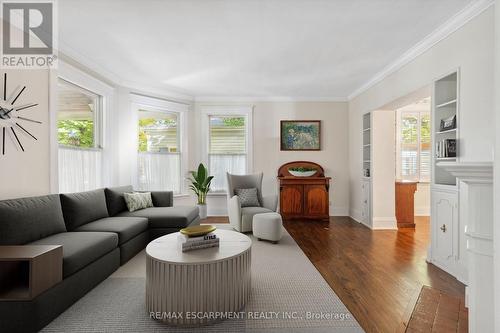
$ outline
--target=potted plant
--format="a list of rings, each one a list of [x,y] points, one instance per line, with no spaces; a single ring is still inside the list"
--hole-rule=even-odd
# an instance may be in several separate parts
[[[192,177],[188,179],[191,183],[190,188],[197,196],[197,205],[199,209],[200,213],[200,218],[204,220],[207,216],[206,196],[210,189],[211,182],[214,176],[209,176],[207,168],[201,163],[200,163],[197,171],[190,171]]]
[[[308,167],[292,167],[287,170],[294,176],[299,177],[309,177],[313,175],[317,172],[317,169]]]

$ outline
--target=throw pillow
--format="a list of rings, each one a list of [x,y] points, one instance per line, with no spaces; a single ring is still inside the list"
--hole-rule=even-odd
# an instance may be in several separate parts
[[[124,197],[128,210],[131,212],[141,209],[147,208],[149,207],[153,207],[151,192],[135,192],[131,193],[123,193]]]
[[[258,193],[256,188],[249,188],[245,189],[237,189],[235,190],[235,194],[239,197],[240,201],[241,207],[259,207],[261,206],[258,198]]]

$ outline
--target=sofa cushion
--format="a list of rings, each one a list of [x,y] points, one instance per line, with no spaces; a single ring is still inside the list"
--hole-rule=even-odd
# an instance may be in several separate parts
[[[235,193],[238,197],[239,198],[241,207],[260,207],[261,205],[258,198],[258,193],[256,188],[246,188],[244,189],[235,189]]]
[[[106,199],[106,203],[109,215],[110,216],[114,216],[121,212],[126,211],[127,209],[126,203],[124,199],[123,193],[128,192],[133,192],[133,187],[130,185],[126,186],[116,187],[111,188],[107,188],[104,190]]]
[[[263,207],[243,207],[242,209],[241,207],[242,223],[242,231],[244,232],[253,230],[252,229],[252,224],[254,215],[264,213],[269,213],[273,211]]]
[[[151,196],[151,192],[136,192],[130,193],[126,192],[123,194],[128,209],[130,212],[135,211],[141,209],[153,207],[153,204]]]
[[[108,232],[65,232],[63,233],[58,233],[31,243],[39,245],[62,245],[63,249],[63,277],[65,278],[73,274],[104,255],[114,250],[118,244],[118,238],[117,234]]]
[[[102,218],[109,216],[107,210],[105,197],[103,189],[97,189],[97,190],[67,194],[60,194],[62,208],[67,230],[72,231],[82,225],[96,220]]]
[[[149,226],[152,228],[165,228],[169,227],[182,228],[188,225],[199,216],[199,212],[198,207],[188,206],[177,206],[175,207],[158,207],[148,208],[132,212],[123,212],[117,215],[120,216],[146,217],[149,221]]]
[[[49,195],[45,196],[41,196],[0,201],[0,245],[21,245],[33,241],[58,233],[66,231],[60,202],[59,195]]]
[[[148,229],[148,219],[141,217],[107,217],[81,226],[74,230],[84,232],[92,231],[99,232],[113,232],[118,234],[118,244],[120,245],[140,234]]]
[[[172,207],[173,205],[173,192],[171,191],[152,191],[151,194],[154,208],[155,207]]]

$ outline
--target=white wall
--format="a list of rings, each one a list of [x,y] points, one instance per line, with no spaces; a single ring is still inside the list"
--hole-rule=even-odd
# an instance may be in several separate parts
[[[500,92],[500,23],[500,0],[496,0],[495,5],[495,74],[495,86],[496,96],[494,111],[495,117],[495,130],[496,134],[495,149],[494,174],[494,201],[495,205],[494,218],[494,273],[494,279],[495,283],[494,287],[495,301],[495,306],[494,313],[496,313],[495,320],[495,332],[500,332],[500,316],[497,314],[500,313],[500,205],[498,204],[500,201]]]
[[[236,103],[218,102],[202,103],[196,103],[195,129],[200,129],[199,118],[200,109],[205,105],[253,105],[253,172],[264,172],[263,189],[263,194],[278,194],[277,178],[277,169],[284,163],[296,160],[309,160],[324,166],[326,175],[332,177],[332,185],[330,189],[330,215],[347,215],[349,206],[348,165],[348,114],[347,103],[343,102],[268,102]],[[321,151],[293,152],[280,150],[279,138],[280,134],[280,120],[304,120],[302,119],[321,120],[322,144]],[[208,197],[209,214],[222,215],[226,213],[226,196]],[[191,152],[194,159],[193,164],[196,165],[202,158],[199,147],[204,139],[198,138],[197,152]]]
[[[22,111],[18,114],[42,122],[42,125],[28,122],[20,122],[20,124],[33,134],[38,140],[36,141],[17,128],[16,132],[26,152],[14,147],[10,134],[6,136],[6,155],[0,155],[0,199],[5,199],[46,194],[50,192],[50,144],[49,95],[49,70],[7,70],[2,72],[1,85],[3,90],[3,73],[6,72],[8,76],[7,85],[7,98],[12,93],[14,88],[18,88],[26,85],[26,89],[16,102],[21,104],[38,103],[38,106]],[[2,140],[0,136],[0,149]]]
[[[351,216],[355,216],[356,212],[361,210],[361,185],[362,169],[361,142],[362,114],[382,107],[390,102],[428,85],[437,77],[459,67],[461,72],[461,89],[460,132],[461,139],[460,146],[461,161],[487,161],[492,159],[494,137],[493,124],[493,56],[494,38],[493,33],[494,11],[491,7],[451,35],[434,46],[429,50],[363,93],[352,99],[349,103],[349,151],[353,152],[349,155],[350,175],[351,204],[350,211]]]
[[[371,157],[372,161],[372,194],[371,198],[372,202],[372,220],[371,227],[374,229],[396,229],[395,206],[395,172],[396,168],[395,151],[395,112],[386,110],[377,110],[372,112],[372,120],[371,131],[372,139],[371,141],[372,153]]]

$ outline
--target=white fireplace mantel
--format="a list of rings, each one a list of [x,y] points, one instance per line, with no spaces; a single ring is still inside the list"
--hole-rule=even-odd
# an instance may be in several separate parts
[[[472,183],[482,183],[493,182],[493,162],[438,162],[436,165],[441,168],[442,168],[458,178],[460,181]]]
[[[437,166],[447,171],[457,178],[459,186],[459,218],[466,227],[463,231],[467,238],[467,245],[468,255],[467,260],[468,282],[469,332],[494,332],[494,300],[492,290],[494,281],[493,236],[493,162],[438,162]]]

